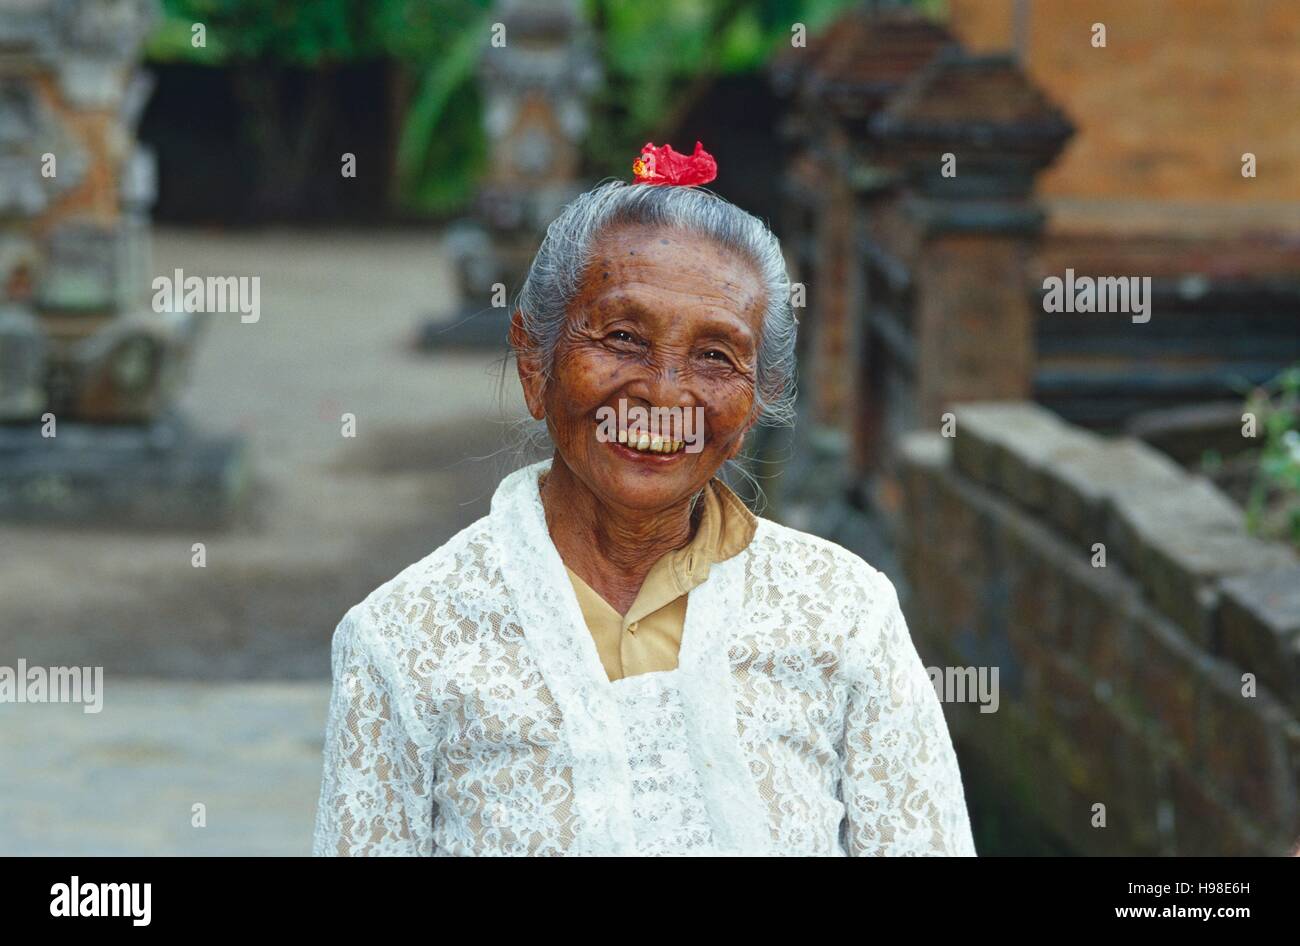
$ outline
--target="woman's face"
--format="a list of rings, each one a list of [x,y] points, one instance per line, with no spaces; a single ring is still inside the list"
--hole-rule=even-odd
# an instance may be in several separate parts
[[[604,503],[644,512],[669,508],[696,493],[739,448],[754,416],[755,368],[765,302],[758,271],[743,258],[702,236],[637,225],[624,225],[604,230],[580,290],[570,309],[549,382],[520,366],[529,408],[535,418],[545,417],[558,453],[573,473]]]

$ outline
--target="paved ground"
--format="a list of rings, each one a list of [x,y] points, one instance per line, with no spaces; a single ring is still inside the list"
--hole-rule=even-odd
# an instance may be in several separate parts
[[[65,704],[29,705],[5,709],[6,714],[17,712],[20,725],[4,726],[0,741],[0,854],[78,855],[308,855],[321,773],[322,722],[329,695],[325,682],[261,683],[204,683],[116,679],[107,683],[102,712],[84,715],[80,706]]]
[[[241,520],[225,531],[134,532],[0,527],[0,664],[104,666],[105,710],[96,717],[67,706],[0,704],[0,853],[303,853],[319,784],[330,633],[345,610],[378,584],[482,514],[499,477],[531,456],[511,451],[510,422],[522,414],[513,376],[500,388],[496,353],[414,354],[406,343],[424,315],[449,313],[458,302],[436,236],[366,233],[237,235],[158,231],[154,239],[155,272],[261,276],[261,320],[244,325],[237,315],[210,315],[181,404],[198,427],[215,432],[245,431],[256,471],[255,499]],[[190,829],[188,811],[195,800],[209,805],[209,828]],[[191,545],[206,543],[207,568],[191,567]],[[356,415],[356,439],[341,436],[343,412]]]

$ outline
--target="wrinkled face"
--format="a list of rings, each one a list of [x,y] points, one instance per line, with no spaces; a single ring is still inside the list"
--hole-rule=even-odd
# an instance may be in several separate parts
[[[644,512],[665,509],[693,495],[739,450],[754,418],[756,361],[765,302],[759,272],[742,257],[699,235],[625,224],[603,231],[557,348],[550,382],[521,370],[530,411],[537,418],[545,417],[558,453],[575,475],[605,503]]]

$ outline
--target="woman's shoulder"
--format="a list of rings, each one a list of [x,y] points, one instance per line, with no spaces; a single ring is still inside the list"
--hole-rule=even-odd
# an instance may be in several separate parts
[[[883,580],[888,581],[884,574],[856,553],[829,539],[759,516],[751,551],[756,555],[785,563],[787,567],[797,567],[817,573],[827,573],[861,582],[873,583]]]
[[[484,516],[459,531],[422,558],[412,563],[378,586],[348,610],[340,626],[348,625],[360,631],[388,628],[390,634],[402,627],[424,624],[429,609],[444,610],[460,597],[480,596],[492,585],[492,576],[497,569],[496,556],[489,516]]]
[[[761,517],[751,546],[750,577],[759,587],[757,593],[768,599],[793,594],[821,601],[825,607],[852,624],[879,624],[898,608],[899,597],[895,585],[887,575],[856,553],[829,539]]]
[[[835,634],[844,648],[850,639],[864,640],[877,639],[895,617],[899,602],[895,586],[886,574],[849,549],[829,539],[761,517],[752,545],[749,565],[750,595],[777,613],[788,609],[792,625],[814,616],[818,634]],[[847,672],[859,672],[861,646],[845,651]]]
[[[474,581],[485,587],[490,584],[492,550],[486,516],[464,528],[428,554],[378,586],[344,614],[334,630],[331,645],[331,665],[337,693],[342,682],[364,695],[366,687],[383,687],[393,694],[403,724],[428,745],[433,709],[431,695],[440,692],[443,660],[459,620],[472,611],[463,603],[473,595],[462,586]]]

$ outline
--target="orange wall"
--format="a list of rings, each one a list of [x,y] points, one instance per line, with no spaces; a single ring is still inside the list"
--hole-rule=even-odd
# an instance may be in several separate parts
[[[1277,214],[1279,202],[1300,203],[1300,0],[1028,0],[1027,71],[1070,116],[1079,131],[1056,165],[1041,177],[1039,192],[1048,198],[1203,203],[1258,206],[1260,214]],[[1013,44],[1013,0],[947,0],[949,28],[974,51],[1009,50]],[[1241,177],[1241,153],[1255,152],[1258,176],[1252,180]],[[1107,26],[1107,48],[1091,46],[1091,25],[1099,21]]]

